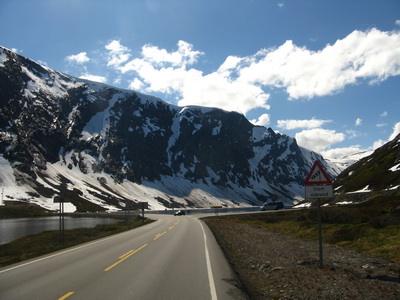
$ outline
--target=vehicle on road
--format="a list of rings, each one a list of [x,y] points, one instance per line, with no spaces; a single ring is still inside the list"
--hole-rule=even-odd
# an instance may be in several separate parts
[[[272,210],[277,210],[285,208],[283,202],[278,202],[278,201],[276,202],[265,202],[260,208],[261,211]]]
[[[185,215],[185,212],[181,210],[180,210],[176,212],[175,211],[174,216],[176,216]]]

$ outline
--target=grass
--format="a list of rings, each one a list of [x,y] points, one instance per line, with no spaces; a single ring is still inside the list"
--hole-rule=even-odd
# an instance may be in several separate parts
[[[359,204],[339,207],[323,207],[321,210],[322,220],[323,242],[340,246],[347,249],[388,259],[400,263],[400,199],[396,198],[386,199],[381,198]],[[238,222],[242,222],[306,240],[314,241],[318,241],[317,226],[317,212],[315,208],[300,210],[286,210],[273,213],[240,215],[223,217]]]
[[[52,215],[57,215],[45,210],[38,205],[26,202],[14,201],[4,201],[5,206],[0,206],[0,218],[4,219],[6,218],[10,218],[33,217],[40,217]]]
[[[136,216],[130,223],[123,222],[107,225],[99,225],[93,228],[82,228],[67,230],[65,230],[64,241],[64,245],[61,244],[60,233],[58,230],[54,231],[49,231],[24,237],[21,238],[4,245],[0,245],[0,267],[8,265],[43,255],[97,239],[112,235],[118,233],[138,227],[151,222],[153,222],[147,218],[143,224],[142,217]]]

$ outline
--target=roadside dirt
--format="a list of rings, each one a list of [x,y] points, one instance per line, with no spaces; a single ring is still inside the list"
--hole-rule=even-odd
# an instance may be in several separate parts
[[[336,246],[323,244],[324,261],[324,269],[319,269],[319,250],[318,243],[306,241],[270,231],[260,227],[222,219],[204,219],[214,234],[249,295],[250,299],[386,299],[400,299],[400,264],[380,258],[352,252]]]

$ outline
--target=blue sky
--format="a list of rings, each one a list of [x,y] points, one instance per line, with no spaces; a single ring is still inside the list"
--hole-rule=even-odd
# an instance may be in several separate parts
[[[74,76],[100,81],[117,87],[134,89],[141,92],[157,96],[168,102],[178,105],[197,105],[217,107],[242,113],[255,124],[263,125],[296,138],[299,144],[321,153],[329,159],[356,151],[376,148],[400,132],[400,1],[396,0],[181,0],[35,0],[0,0],[0,44],[52,68]]]

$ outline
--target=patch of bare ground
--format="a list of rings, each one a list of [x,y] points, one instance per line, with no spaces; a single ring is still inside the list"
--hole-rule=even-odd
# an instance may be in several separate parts
[[[319,269],[319,250],[318,243],[306,241],[271,231],[257,226],[237,222],[227,219],[211,219],[203,219],[211,229],[245,288],[251,299],[400,299],[400,264],[391,261],[346,250],[337,246],[323,244],[324,268]]]

